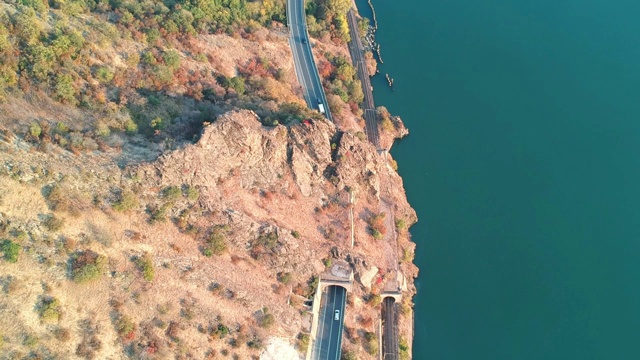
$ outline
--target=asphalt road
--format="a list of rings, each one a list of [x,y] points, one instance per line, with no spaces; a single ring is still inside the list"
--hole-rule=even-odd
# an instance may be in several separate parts
[[[347,293],[345,289],[339,286],[328,286],[322,296],[322,301],[319,314],[318,331],[312,355],[312,359],[317,360],[339,360],[341,356],[341,348],[346,300]],[[335,320],[335,311],[339,309],[339,315],[338,320]]]
[[[364,95],[364,100],[362,106],[365,122],[365,130],[369,141],[378,149],[380,148],[379,133],[377,123],[377,118],[370,79],[365,63],[363,46],[359,36],[355,13],[352,8],[348,13],[347,16],[351,39],[348,44],[349,49],[353,63],[356,68],[358,77],[361,82]]]
[[[398,328],[397,324],[398,320],[398,314],[397,305],[394,298],[388,297],[384,299],[382,306],[383,332],[382,348],[383,360],[399,360]]]
[[[318,100],[320,100],[324,106],[325,112],[325,117],[332,120],[328,104],[311,49],[311,46],[307,32],[306,17],[304,7],[304,0],[287,0],[287,23],[290,33],[289,41],[292,50],[296,74],[303,91],[305,99],[309,107],[318,110]]]

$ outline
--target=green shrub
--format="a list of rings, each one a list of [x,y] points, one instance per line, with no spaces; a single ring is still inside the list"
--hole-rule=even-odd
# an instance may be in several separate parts
[[[270,231],[272,232],[263,233],[258,237],[257,242],[258,244],[263,245],[272,250],[274,250],[276,247],[278,243],[278,236],[276,232],[274,231]]]
[[[292,274],[289,272],[282,272],[278,274],[278,281],[286,285],[287,285],[291,282],[292,278]]]
[[[159,30],[159,29],[155,28],[148,29],[146,32],[147,38],[147,42],[150,44],[154,44],[160,38],[161,34]]]
[[[301,333],[299,333],[297,337],[297,345],[298,349],[302,352],[306,352],[309,345],[310,339],[310,338],[309,334]]]
[[[84,283],[99,279],[106,266],[107,258],[90,250],[75,252],[71,257],[71,278],[77,283]]]
[[[406,338],[402,337],[399,340],[399,352],[400,360],[408,360],[410,359],[409,352],[409,346]]]
[[[149,282],[153,281],[155,274],[152,258],[147,253],[142,257],[138,257],[134,259],[135,263],[138,268],[142,273],[145,280]]]
[[[375,307],[381,304],[382,300],[381,296],[376,294],[370,294],[367,302],[373,307]]]
[[[66,342],[70,340],[71,338],[71,333],[69,329],[60,327],[58,327],[52,332],[54,333],[54,337],[60,342]]]
[[[223,254],[227,250],[226,240],[226,236],[227,226],[219,225],[214,226],[207,240],[207,245],[205,251],[208,249],[212,254],[219,255]]]
[[[265,328],[270,328],[275,323],[275,319],[273,315],[269,312],[268,308],[264,308],[262,313],[264,313],[259,322],[260,327]]]
[[[59,231],[63,228],[64,224],[64,220],[56,217],[56,216],[52,214],[52,215],[47,218],[44,222],[44,226],[50,231],[55,232]]]
[[[154,55],[151,51],[145,51],[142,55],[142,62],[145,64],[150,65],[154,65],[158,62],[157,61]]]
[[[185,193],[188,200],[193,201],[194,201],[198,200],[199,196],[199,192],[197,188],[193,186],[188,185],[185,189]]]
[[[170,67],[171,69],[175,70],[179,68],[181,61],[181,57],[179,53],[177,51],[173,50],[169,50],[163,54],[163,58],[166,65]]]
[[[291,233],[291,234],[294,238],[299,239],[300,237],[300,233],[298,231],[294,230]]]
[[[138,127],[136,123],[131,119],[127,119],[124,124],[124,128],[126,133],[130,135],[131,135],[135,134],[138,130]]]
[[[73,280],[78,283],[83,283],[98,279],[101,275],[99,268],[94,264],[89,264],[77,269],[73,274]]]
[[[60,8],[64,14],[71,16],[75,16],[81,14],[87,10],[87,3],[83,0],[68,0],[64,1],[57,2],[60,4]]]
[[[111,131],[111,130],[108,125],[103,122],[99,121],[95,124],[94,131],[95,135],[102,137],[106,137],[110,135]]]
[[[73,85],[73,78],[69,75],[61,74],[56,77],[55,94],[58,100],[64,103],[67,103],[75,105],[77,101],[75,97],[76,91]]]
[[[163,130],[165,126],[165,123],[161,117],[155,117],[150,123],[151,128],[155,129],[156,130]]]
[[[414,258],[414,253],[411,249],[407,248],[403,248],[402,251],[402,256],[401,261],[404,262],[412,262]]]
[[[365,350],[371,355],[376,355],[378,352],[379,345],[378,343],[378,339],[377,335],[373,332],[366,332],[365,335]]]
[[[40,339],[35,335],[33,334],[26,334],[23,339],[22,344],[30,348],[32,348],[36,346],[39,342]]]
[[[241,95],[245,93],[245,82],[244,78],[240,77],[234,77],[229,80],[229,86],[235,90],[237,94]]]
[[[229,328],[225,325],[221,323],[219,323],[215,331],[213,332],[212,336],[219,339],[223,338],[227,335],[229,334]]]
[[[357,358],[356,354],[352,351],[343,351],[342,353],[341,360],[357,360]]]
[[[37,123],[33,123],[30,125],[29,132],[29,133],[33,138],[38,139],[42,133],[42,129],[40,125]]]
[[[400,304],[399,309],[401,314],[406,316],[410,314],[413,306],[411,299],[408,297],[404,297],[402,302]]]
[[[2,243],[1,247],[2,251],[4,254],[4,259],[8,262],[12,263],[16,263],[18,260],[19,254],[21,249],[20,245],[9,240],[3,240]]]
[[[127,316],[123,315],[121,315],[115,322],[115,328],[118,335],[122,337],[126,337],[135,331],[136,327],[135,323]]]
[[[307,298],[309,298],[314,295],[319,283],[319,277],[315,276],[313,276],[308,280],[307,285],[307,293],[305,294]]]
[[[263,343],[262,339],[261,339],[256,336],[255,337],[248,341],[247,344],[247,345],[249,348],[258,350],[263,348]]]
[[[253,241],[251,243],[250,255],[255,259],[259,259],[265,256],[272,256],[275,252],[279,244],[278,239],[278,234],[274,231],[267,232],[263,232]]]
[[[175,186],[171,186],[167,187],[163,190],[162,195],[167,201],[176,203],[175,202],[182,196],[182,193],[179,187]]]
[[[171,202],[167,202],[160,207],[153,210],[151,210],[151,215],[149,221],[151,223],[162,222],[166,221],[166,215],[173,205]]]
[[[371,232],[373,237],[378,240],[383,238],[386,233],[386,227],[384,223],[386,216],[385,212],[381,212],[381,213],[373,215],[369,218],[368,222],[369,228]]]
[[[96,72],[96,78],[102,83],[110,83],[114,76],[114,73],[106,67],[100,67]]]
[[[70,130],[67,124],[63,122],[57,122],[55,127],[54,130],[55,133],[62,135],[68,134]]]
[[[17,241],[22,242],[26,241],[29,237],[29,236],[25,231],[17,229],[15,229],[12,233],[12,235]]]
[[[167,66],[163,65],[157,65],[152,68],[152,73],[157,83],[161,86],[165,86],[171,84],[173,81],[174,74],[173,69]]]
[[[138,199],[136,195],[132,192],[127,190],[122,190],[118,199],[114,205],[112,206],[114,210],[121,212],[130,210],[139,206]]]
[[[39,41],[43,31],[43,26],[36,14],[33,8],[22,7],[20,13],[16,14],[15,19],[15,25],[19,38],[28,45],[36,45]]]
[[[46,322],[58,322],[60,315],[61,311],[60,306],[60,301],[53,297],[44,297],[39,304],[38,309],[39,315],[41,319]]]

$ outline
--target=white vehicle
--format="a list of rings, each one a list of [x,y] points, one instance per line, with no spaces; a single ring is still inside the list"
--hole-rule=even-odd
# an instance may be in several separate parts
[[[325,111],[323,103],[322,104],[321,99],[318,99],[318,109],[321,114],[325,114]]]
[[[336,321],[340,319],[340,310],[335,310],[334,316],[334,320],[336,320]]]

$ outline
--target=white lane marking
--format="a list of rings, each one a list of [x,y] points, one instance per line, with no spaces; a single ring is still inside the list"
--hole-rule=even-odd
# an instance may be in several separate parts
[[[341,307],[343,315],[339,324],[338,329],[337,339],[336,343],[337,347],[336,352],[336,358],[334,359],[338,360],[340,356],[340,351],[342,335],[342,331],[344,315],[344,308],[343,304],[344,298],[344,290],[341,288],[338,289],[342,292],[341,300],[339,302],[339,306]]]
[[[329,356],[331,348],[332,340],[332,331],[334,326],[332,321],[330,328],[329,335],[329,346],[327,349],[327,357]],[[334,288],[333,299],[333,306],[332,313],[335,314],[335,293],[336,293]]]
[[[325,298],[327,302],[325,304],[323,313],[322,317],[319,318],[319,321],[322,320],[321,327],[316,335],[316,336],[320,335],[320,341],[317,350],[318,357],[319,359],[322,348],[322,345],[324,338],[323,334],[324,332],[326,313],[327,308],[328,298],[324,296],[321,296],[321,298]]]
[[[287,3],[292,5],[291,13],[290,40],[289,38],[290,45],[294,59],[294,65],[296,72],[296,74],[302,88],[304,94],[303,95],[310,104],[311,101],[308,90],[308,86],[305,78],[303,70],[300,64],[300,55],[298,51],[298,47],[295,42],[300,33],[297,22],[294,20],[297,15],[297,9],[295,0],[291,0]]]
[[[294,55],[294,63],[297,77],[299,81],[303,91],[303,95],[310,104],[311,99],[309,97],[308,91],[308,87],[306,83],[303,70],[300,63],[299,56],[297,49],[294,42],[293,38],[291,38],[290,41],[293,57]]]
[[[340,328],[340,333],[338,336],[338,347],[339,351],[335,354],[337,354],[336,360],[340,357],[340,353],[342,352],[342,331],[344,328],[344,315],[343,315],[341,320],[339,330]],[[346,312],[345,305],[347,301],[347,290],[343,289],[342,290],[342,299],[341,303],[342,309],[342,313],[345,314]]]
[[[330,113],[328,110],[328,106],[327,101],[319,74],[313,53],[310,47],[306,48],[305,49],[310,60],[312,70],[308,70],[311,77],[311,73],[316,80],[318,87],[319,97],[317,93],[315,98],[320,98],[322,102],[326,107],[325,112],[327,113],[326,117],[330,117]],[[315,91],[317,89],[314,89],[314,93]]]
[[[305,48],[301,51],[303,51],[303,57],[305,57],[304,66],[306,71],[306,75],[309,77],[309,81],[312,85],[310,89],[311,90],[313,90],[313,94],[315,98],[315,99],[311,99],[313,104],[313,100],[316,102],[318,97],[316,93],[316,89],[314,85],[314,83],[311,79],[311,75],[312,73],[310,69],[309,68],[309,59],[308,52],[310,52],[309,48]]]

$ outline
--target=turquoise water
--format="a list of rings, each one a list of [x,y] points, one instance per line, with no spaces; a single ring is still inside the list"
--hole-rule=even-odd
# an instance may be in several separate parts
[[[382,75],[373,79],[377,105],[384,105],[404,120],[412,134],[393,149],[410,200],[421,220],[411,231],[418,246],[416,264],[422,269],[417,284],[414,359],[481,359],[502,360],[537,359],[640,359],[640,64],[640,2],[579,0],[549,1],[373,0],[377,11],[384,64],[379,69],[395,78],[395,93],[389,90]],[[368,13],[366,1],[357,1],[362,13]]]

